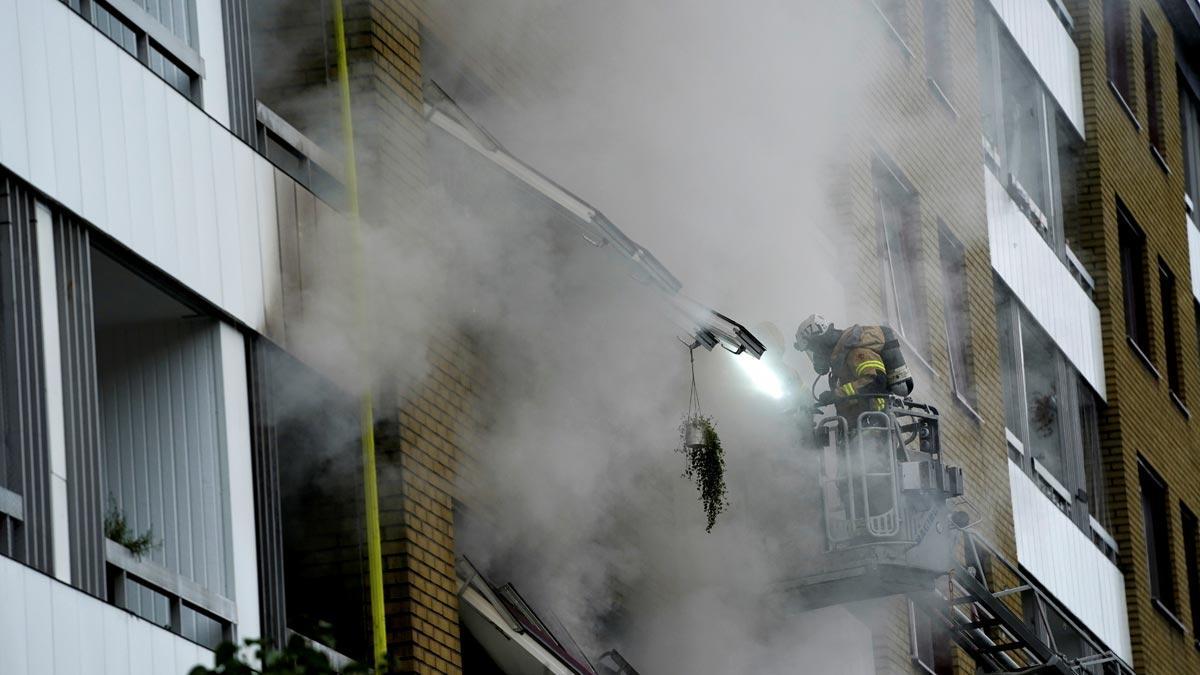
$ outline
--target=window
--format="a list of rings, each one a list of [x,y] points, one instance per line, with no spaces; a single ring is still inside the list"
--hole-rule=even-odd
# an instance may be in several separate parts
[[[890,324],[911,344],[920,350],[926,347],[919,275],[920,226],[916,211],[916,198],[905,182],[881,160],[876,160],[874,168],[874,183],[876,215],[883,272],[883,301]]]
[[[977,2],[977,55],[979,63],[981,112],[983,124],[985,158],[990,169],[1041,236],[1065,263],[1070,262],[1066,239],[1076,231],[1075,179],[1084,144],[1077,131],[1049,93],[1020,48],[1008,34],[988,2]]]
[[[1089,384],[1078,373],[1045,332],[1028,314],[1005,286],[997,279],[995,288],[999,347],[1006,427],[1012,452],[1009,456],[1041,487],[1042,492],[1094,540],[1091,518],[1107,528],[1099,427],[1101,402]]]
[[[1157,37],[1147,17],[1143,14],[1141,24],[1143,68],[1145,88],[1147,125],[1151,149],[1159,161],[1165,165],[1162,111],[1162,105],[1160,85]]]
[[[1178,315],[1175,297],[1176,293],[1175,277],[1160,258],[1159,263],[1159,286],[1162,308],[1164,358],[1166,363],[1167,380],[1171,393],[1181,405],[1183,392],[1180,360],[1182,356],[1178,350]]]
[[[944,310],[947,344],[952,380],[956,394],[971,406],[975,405],[973,361],[973,348],[970,322],[965,251],[961,245],[942,223],[939,227],[939,248],[942,276]]]
[[[951,81],[951,60],[949,52],[948,17],[949,8],[946,0],[923,0],[924,36],[926,68],[926,75],[943,95],[950,91]]]
[[[331,639],[338,652],[365,661],[370,652],[368,592],[363,521],[362,466],[358,443],[357,399],[320,374],[264,339],[255,339],[250,350],[253,441],[256,467],[256,511],[260,521],[259,538],[268,544],[260,555],[260,592],[271,600],[264,603],[263,632],[269,639],[285,639],[290,630],[314,639]],[[398,439],[380,434],[377,441],[382,452]]]
[[[196,26],[195,0],[123,0],[135,6],[128,15],[119,10],[121,3],[113,4],[105,0],[62,0],[128,53],[138,59],[173,88],[196,103],[200,95],[199,82],[203,63],[197,51],[198,41]]]
[[[1104,0],[1104,14],[1106,57],[1109,82],[1126,107],[1131,108],[1133,104],[1129,62],[1130,43],[1129,26],[1129,9],[1127,0]]]
[[[934,620],[927,611],[919,608],[910,600],[909,607],[911,659],[918,670],[929,675],[948,675],[953,672],[953,657],[951,649],[952,642],[946,628],[942,626],[940,620]]]
[[[1194,223],[1200,226],[1200,220],[1195,215],[1195,205],[1200,204],[1200,97],[1188,85],[1186,76],[1182,72],[1177,75],[1180,86],[1179,97],[1181,117],[1182,145],[1182,158],[1184,167],[1186,195],[1192,206]]]
[[[1190,618],[1192,626],[1193,636],[1200,627],[1200,562],[1197,555],[1197,539],[1200,535],[1200,526],[1194,513],[1181,502],[1180,506],[1181,512],[1182,533],[1185,555],[1186,581],[1188,588]]]
[[[234,618],[224,437],[220,411],[222,404],[218,323],[108,255],[94,248],[90,253],[95,349],[95,379],[98,398],[101,483],[109,599],[134,613],[211,648],[228,638]],[[133,540],[148,537],[148,546],[139,553]]]
[[[1126,329],[1126,335],[1144,360],[1149,364],[1150,343],[1146,301],[1147,295],[1145,273],[1145,237],[1119,202],[1117,206],[1119,229],[1119,236]]]
[[[1148,570],[1150,579],[1151,598],[1163,608],[1170,612],[1175,612],[1174,594],[1173,567],[1169,533],[1169,505],[1166,485],[1154,470],[1139,458],[1139,481],[1141,493],[1142,511]]]

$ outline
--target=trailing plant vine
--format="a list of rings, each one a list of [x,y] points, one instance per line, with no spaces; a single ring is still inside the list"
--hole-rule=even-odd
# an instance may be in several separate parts
[[[703,414],[695,377],[694,360],[694,345],[688,348],[691,365],[691,385],[687,412],[679,428],[680,445],[677,451],[685,455],[686,461],[683,477],[695,482],[706,517],[706,532],[711,532],[718,515],[728,507],[725,478],[725,463],[723,447],[712,418]]]
[[[106,538],[112,540],[128,549],[133,556],[140,559],[145,554],[159,546],[161,542],[155,541],[152,529],[148,529],[139,535],[135,533],[126,520],[114,497],[110,495],[108,508],[104,520],[104,529]]]
[[[696,482],[697,487],[707,520],[706,531],[710,532],[715,524],[717,516],[728,507],[728,502],[725,478],[725,459],[722,444],[711,417],[697,414],[686,416],[680,427],[681,446],[678,451],[685,455],[686,463],[683,476]],[[697,424],[702,432],[703,443],[699,446],[690,446],[686,443],[688,428]]]

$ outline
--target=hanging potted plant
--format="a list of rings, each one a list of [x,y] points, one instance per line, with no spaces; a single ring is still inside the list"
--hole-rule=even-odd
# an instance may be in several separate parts
[[[717,516],[728,507],[725,478],[725,464],[723,447],[712,418],[702,413],[694,371],[694,354],[690,353],[692,370],[692,378],[688,409],[679,428],[680,444],[678,451],[685,455],[686,462],[683,476],[695,482],[707,520],[706,531],[710,532],[715,523]]]

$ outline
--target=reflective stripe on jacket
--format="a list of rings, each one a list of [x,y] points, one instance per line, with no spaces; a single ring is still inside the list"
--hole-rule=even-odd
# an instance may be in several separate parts
[[[857,394],[882,393],[887,392],[886,369],[881,354],[885,341],[883,329],[879,326],[863,326],[855,325],[845,331],[833,349],[830,357],[831,371],[831,386],[834,393],[836,410],[853,426],[856,422],[858,415],[867,410],[883,410],[884,399],[860,399],[846,400],[845,397]]]

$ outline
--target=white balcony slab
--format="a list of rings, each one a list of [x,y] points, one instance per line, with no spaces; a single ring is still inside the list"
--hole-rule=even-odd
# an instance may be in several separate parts
[[[210,651],[126,612],[0,555],[0,597],[21,599],[16,602],[0,602],[0,673],[7,675],[34,675],[87,673],[97,675],[184,673],[193,665],[212,665],[213,655]]]

